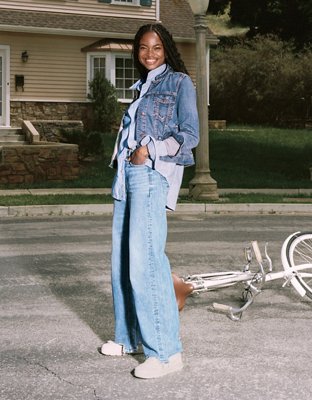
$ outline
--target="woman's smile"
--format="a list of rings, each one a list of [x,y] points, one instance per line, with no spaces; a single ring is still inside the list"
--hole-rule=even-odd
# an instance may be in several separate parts
[[[140,41],[139,52],[138,57],[140,62],[147,70],[151,70],[155,69],[161,65],[165,63],[165,53],[163,44],[160,38],[155,32],[151,31],[152,32],[146,32],[142,37]]]

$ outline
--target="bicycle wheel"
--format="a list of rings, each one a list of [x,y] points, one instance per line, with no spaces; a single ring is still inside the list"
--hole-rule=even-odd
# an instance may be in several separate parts
[[[299,232],[290,238],[286,248],[286,255],[288,262],[291,267],[298,267],[296,278],[297,280],[302,286],[306,291],[306,295],[312,299],[312,232]]]

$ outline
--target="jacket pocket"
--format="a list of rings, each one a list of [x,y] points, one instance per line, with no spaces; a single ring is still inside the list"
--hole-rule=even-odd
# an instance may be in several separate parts
[[[172,118],[176,99],[176,96],[173,94],[162,94],[158,93],[154,96],[153,103],[153,113],[154,121],[156,121],[160,122],[163,128],[167,125]]]

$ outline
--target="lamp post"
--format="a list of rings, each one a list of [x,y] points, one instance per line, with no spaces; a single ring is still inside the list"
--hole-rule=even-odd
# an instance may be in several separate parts
[[[206,14],[210,0],[187,0],[195,17],[195,23],[194,27],[196,40],[196,77],[197,105],[199,118],[200,142],[196,150],[196,156],[195,175],[189,184],[189,196],[196,199],[218,200],[217,184],[215,180],[211,177],[209,165],[209,135],[208,112],[208,90],[206,48],[207,27]]]

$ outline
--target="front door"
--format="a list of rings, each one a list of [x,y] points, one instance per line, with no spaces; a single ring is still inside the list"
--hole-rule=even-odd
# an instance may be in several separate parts
[[[9,46],[0,46],[0,126],[10,126],[9,101]]]

